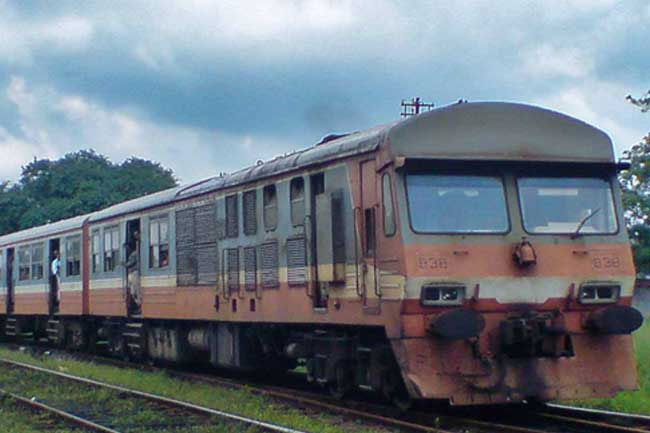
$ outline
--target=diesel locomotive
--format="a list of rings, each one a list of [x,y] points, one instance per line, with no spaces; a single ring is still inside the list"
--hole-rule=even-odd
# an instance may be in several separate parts
[[[643,322],[640,313],[631,306],[635,274],[616,174],[626,167],[615,160],[611,139],[601,130],[560,113],[524,104],[487,102],[455,104],[365,131],[327,137],[314,146],[234,172],[132,200],[89,214],[0,237],[0,306],[3,336],[8,339],[31,339],[80,350],[106,350],[115,355],[173,363],[203,363],[217,367],[260,371],[269,374],[305,365],[307,380],[326,386],[338,398],[357,388],[379,391],[402,406],[418,400],[441,399],[460,405],[607,397],[638,386],[632,334]]]

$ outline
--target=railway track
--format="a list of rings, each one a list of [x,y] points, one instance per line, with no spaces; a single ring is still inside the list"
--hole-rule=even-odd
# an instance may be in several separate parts
[[[131,389],[44,368],[26,363],[0,358],[0,363],[7,368],[18,368],[47,375],[86,386],[117,393],[116,398],[123,399],[127,398],[144,401],[156,407],[161,411],[173,411],[175,418],[181,419],[184,427],[196,425],[188,415],[193,414],[197,418],[202,418],[205,424],[209,424],[212,419],[216,418],[244,426],[257,428],[257,431],[279,433],[307,433],[300,430],[274,424],[241,415],[210,408],[183,401]],[[107,413],[97,413],[90,410],[86,406],[85,410],[91,412],[91,416],[83,417],[75,414],[71,411],[58,408],[41,402],[35,397],[29,398],[3,390],[2,394],[20,403],[41,411],[45,411],[89,430],[108,433],[123,433],[123,432],[90,419],[92,417],[106,417]],[[155,432],[162,428],[174,427],[175,426],[147,425],[131,425],[127,430],[148,431]],[[139,411],[143,408],[142,403],[135,403],[135,409]],[[86,402],[88,406],[92,406],[91,402]]]
[[[389,405],[355,399],[340,401],[320,392],[304,390],[299,387],[288,388],[275,385],[254,383],[249,380],[228,378],[173,369],[166,369],[102,357],[84,355],[80,356],[89,361],[125,368],[135,368],[148,371],[162,371],[176,378],[230,388],[243,389],[297,405],[338,413],[344,416],[366,420],[403,431],[435,433],[449,433],[461,431],[478,432],[544,433],[555,432],[585,432],[648,433],[650,429],[650,417],[551,404],[535,406],[522,405],[485,410],[454,408],[436,408],[432,410],[417,410],[401,413],[395,408]]]
[[[0,389],[0,396],[7,398],[18,404],[31,410],[44,413],[60,419],[66,423],[79,427],[85,431],[91,431],[105,433],[121,433],[117,431],[84,418],[68,412],[56,408],[32,399],[29,399],[2,389]]]

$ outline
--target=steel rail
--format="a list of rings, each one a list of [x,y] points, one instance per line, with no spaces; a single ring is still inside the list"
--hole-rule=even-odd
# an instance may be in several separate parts
[[[223,378],[197,373],[192,373],[171,369],[166,369],[145,365],[132,363],[94,355],[83,355],[92,361],[123,368],[135,368],[147,371],[164,371],[172,376],[182,379],[202,382],[227,387],[240,389],[244,388],[251,392],[277,398],[291,402],[299,403],[375,422],[400,428],[429,433],[451,433],[446,430],[410,420],[399,419],[389,416],[378,415],[368,411],[350,408],[337,403],[330,403],[322,401],[322,397],[311,392],[269,385],[260,386],[249,382]],[[412,416],[431,422],[434,418],[454,424],[473,426],[482,429],[492,429],[493,431],[519,433],[539,433],[548,431],[542,428],[527,427],[513,424],[505,424],[484,420],[437,413],[411,412]],[[583,418],[547,413],[531,410],[531,416],[536,416],[543,419],[583,426],[590,429],[626,433],[648,433],[648,429],[641,428],[590,420]],[[552,404],[542,406],[572,414],[576,412],[595,415],[624,418],[641,421],[650,427],[650,417],[646,416]],[[377,405],[379,410],[386,410],[386,407]],[[52,372],[58,374],[64,375],[66,373]],[[41,368],[27,364],[30,367]],[[0,362],[6,361],[0,358]]]
[[[648,433],[648,429],[639,427],[631,427],[607,423],[606,422],[594,421],[581,418],[576,418],[569,416],[558,415],[547,413],[538,413],[535,415],[545,418],[572,424],[582,425],[591,428],[595,428],[602,431],[620,432],[629,433]]]
[[[451,433],[450,431],[413,421],[409,421],[388,416],[378,415],[369,411],[343,406],[347,402],[335,403],[322,402],[322,397],[311,392],[269,385],[261,386],[248,382],[221,378],[202,374],[185,372],[172,369],[161,369],[157,367],[143,365],[102,357],[92,357],[110,365],[127,368],[143,368],[150,371],[164,371],[170,375],[181,379],[202,382],[232,388],[240,389],[244,388],[250,392],[268,396],[291,402],[304,404],[317,408],[324,409],[390,426],[428,433]],[[433,413],[420,413],[411,414],[430,422],[434,418],[456,425],[472,426],[493,431],[516,433],[547,433],[546,430],[518,426],[449,415]],[[384,406],[376,405],[375,410],[387,410]],[[361,403],[354,400],[355,404]]]
[[[552,409],[561,411],[581,413],[588,414],[588,415],[607,416],[646,422],[650,427],[650,416],[638,414],[612,411],[600,409],[585,408],[581,407],[565,405],[553,403],[546,403],[545,406]]]
[[[240,415],[210,408],[191,403],[154,394],[136,390],[91,379],[81,377],[44,368],[21,362],[0,358],[0,363],[11,365],[44,373],[85,384],[108,389],[132,395],[157,403],[175,407],[179,407],[192,412],[204,415],[217,416],[232,421],[244,423],[270,431],[281,433],[308,433],[306,432]]]
[[[119,431],[106,427],[89,420],[80,417],[37,401],[20,396],[2,389],[0,389],[0,395],[7,397],[22,405],[31,409],[35,409],[45,413],[52,414],[70,423],[73,423],[85,429],[103,433],[120,433]]]

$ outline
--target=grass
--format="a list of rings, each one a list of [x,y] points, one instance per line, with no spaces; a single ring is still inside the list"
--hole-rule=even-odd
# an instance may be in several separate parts
[[[53,433],[79,433],[84,431],[67,425],[50,415],[30,410],[16,404],[15,402],[8,398],[0,397],[0,431],[4,433],[34,433],[46,431]]]
[[[265,421],[279,424],[301,430],[328,433],[366,433],[387,431],[380,427],[376,427],[364,422],[354,421],[335,415],[311,410],[307,411],[291,405],[282,403],[265,396],[255,394],[244,389],[226,389],[214,385],[191,382],[173,378],[163,373],[140,371],[66,359],[57,359],[49,357],[35,357],[29,354],[0,348],[0,357],[28,363],[75,375],[190,402],[208,407],[244,415]]]
[[[136,433],[158,432],[163,433],[231,433],[245,431],[246,427],[238,423],[229,422],[216,417],[203,417],[195,414],[172,411],[158,404],[129,396],[114,390],[99,388],[63,379],[44,373],[17,368],[5,368],[0,371],[0,381],[4,389],[22,396],[28,397],[123,432]],[[255,428],[250,428],[249,433],[260,431]]]
[[[596,399],[578,402],[580,406],[617,411],[650,415],[650,321],[646,320],[642,328],[637,331],[634,335],[637,363],[639,379],[639,390],[622,392],[612,399]]]

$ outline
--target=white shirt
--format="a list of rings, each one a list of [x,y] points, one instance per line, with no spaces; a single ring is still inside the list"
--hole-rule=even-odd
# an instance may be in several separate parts
[[[56,275],[58,276],[60,272],[60,259],[58,258],[56,258],[52,261],[51,266],[51,271],[52,275]]]

